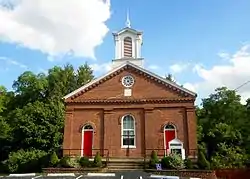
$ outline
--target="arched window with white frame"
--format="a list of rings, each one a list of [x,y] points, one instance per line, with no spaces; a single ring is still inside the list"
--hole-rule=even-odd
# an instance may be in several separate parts
[[[121,126],[121,147],[124,148],[136,148],[136,141],[135,124],[135,120],[133,116],[131,115],[126,115],[122,117]]]

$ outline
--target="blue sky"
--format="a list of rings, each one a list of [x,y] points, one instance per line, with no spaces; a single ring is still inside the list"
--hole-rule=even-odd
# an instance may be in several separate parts
[[[61,16],[60,23],[54,24],[58,26],[63,36],[62,38],[56,37],[54,39],[58,46],[60,52],[65,52],[68,47],[79,52],[78,55],[51,55],[56,48],[47,49],[39,40],[43,41],[45,37],[34,38],[35,35],[26,36],[21,38],[18,34],[22,34],[22,29],[36,27],[36,35],[40,32],[45,34],[46,21],[42,21],[36,20],[36,12],[26,9],[25,5],[17,4],[24,8],[21,18],[11,17],[4,10],[0,8],[0,84],[5,86],[10,89],[13,82],[23,71],[30,70],[36,73],[44,71],[56,65],[63,65],[67,63],[71,63],[76,67],[87,62],[95,66],[95,74],[98,76],[106,72],[103,70],[114,57],[114,43],[112,35],[112,31],[117,31],[125,26],[126,14],[127,9],[129,8],[131,24],[133,28],[144,31],[143,40],[142,56],[145,57],[146,67],[161,75],[168,73],[173,73],[178,83],[183,84],[188,88],[196,91],[200,98],[205,97],[217,87],[225,85],[231,88],[235,88],[250,79],[250,71],[247,67],[250,62],[249,48],[250,40],[250,13],[249,9],[250,5],[250,0],[212,0],[208,1],[188,0],[185,1],[181,0],[172,1],[160,0],[153,1],[137,0],[111,0],[111,4],[109,8],[104,5],[96,6],[94,3],[90,5],[84,0],[80,3],[87,6],[77,6],[84,9],[78,8],[74,11],[74,6],[67,8],[67,0],[63,0],[64,6],[59,7],[63,13],[67,12],[72,19],[82,28],[90,29],[87,36],[93,31],[97,34],[102,34],[99,39],[90,38],[89,40],[104,41],[98,45],[92,45],[92,47],[87,47],[88,43],[83,43],[83,49],[82,53],[80,43],[72,42],[74,38],[78,39],[77,35],[85,38],[86,35],[84,30],[74,31],[72,29],[64,28],[63,19],[67,16]],[[248,98],[250,86],[247,85],[238,92],[245,97],[244,99]],[[106,34],[94,27],[100,22],[99,28],[105,30],[104,26],[109,30]],[[95,13],[95,17],[90,13],[81,14],[87,7]],[[41,9],[56,3],[47,1],[48,6],[39,7],[40,12],[49,12]],[[95,60],[91,58],[91,53],[84,49],[90,49],[94,49]],[[13,22],[22,24],[17,28],[14,27]],[[6,23],[10,30],[3,28]],[[38,8],[37,4],[33,3],[34,9]],[[63,43],[68,44],[67,48],[62,45]],[[91,25],[90,21],[98,21]],[[72,15],[72,12],[79,12]]]

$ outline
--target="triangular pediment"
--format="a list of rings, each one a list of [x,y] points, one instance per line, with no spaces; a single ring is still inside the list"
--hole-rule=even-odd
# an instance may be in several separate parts
[[[176,138],[172,140],[168,143],[171,144],[182,144],[184,143],[177,138]]]
[[[102,99],[106,98],[119,100],[123,100],[121,91],[115,89],[116,85],[121,85],[119,81],[119,75],[123,75],[129,73],[136,76],[137,80],[142,81],[141,84],[137,84],[137,86],[141,86],[141,89],[136,91],[137,96],[133,98],[133,95],[131,98],[138,100],[142,99],[145,100],[149,100],[153,98],[157,98],[166,100],[167,99],[187,98],[196,99],[196,93],[190,91],[182,87],[177,84],[155,74],[145,69],[138,66],[127,61],[120,66],[116,68],[104,75],[94,80],[74,91],[64,97],[65,101],[73,101],[81,96],[85,96],[84,98],[85,100],[92,99]],[[154,86],[151,91],[146,88],[150,86],[148,85]],[[157,96],[157,90],[162,92],[160,96]],[[101,88],[102,86],[102,90],[101,92],[95,89]],[[140,96],[140,92],[145,94]],[[147,98],[148,96],[152,96],[148,99]],[[108,94],[112,95],[105,95],[104,93]],[[126,98],[127,101],[131,99]],[[86,95],[89,91],[89,95]],[[116,83],[119,82],[119,84]]]

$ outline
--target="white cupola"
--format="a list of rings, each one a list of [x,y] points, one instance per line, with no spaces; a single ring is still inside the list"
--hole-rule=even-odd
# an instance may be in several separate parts
[[[127,13],[126,27],[121,30],[118,32],[113,33],[115,44],[115,58],[116,59],[112,60],[113,64],[113,68],[117,67],[125,61],[129,61],[132,63],[141,67],[143,67],[143,59],[141,56],[141,47],[143,43],[142,38],[142,32],[137,31],[137,30],[131,28],[131,24],[129,18],[129,14]]]

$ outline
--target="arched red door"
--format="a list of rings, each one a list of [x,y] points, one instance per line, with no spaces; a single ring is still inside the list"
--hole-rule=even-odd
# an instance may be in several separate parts
[[[83,129],[82,138],[83,136],[83,141],[82,150],[83,150],[82,152],[83,156],[91,157],[92,155],[93,139],[93,132],[94,134],[93,127],[90,125],[86,125]]]
[[[176,130],[174,126],[172,125],[166,125],[164,129],[165,146],[166,152],[167,154],[167,150],[169,149],[169,142],[174,139],[176,138]]]

